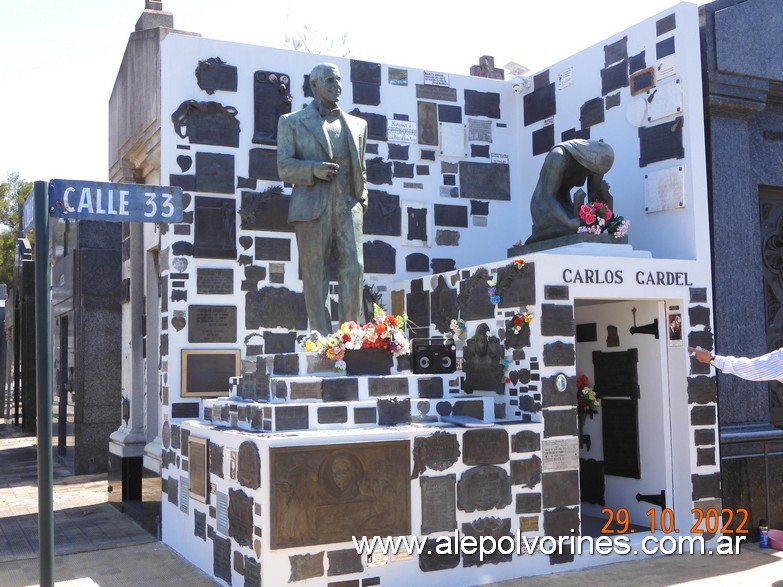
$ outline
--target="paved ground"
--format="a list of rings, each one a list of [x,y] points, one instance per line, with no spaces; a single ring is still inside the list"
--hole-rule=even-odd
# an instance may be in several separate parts
[[[57,587],[133,587],[138,586],[161,587],[213,587],[217,584],[108,503],[106,475],[70,476],[67,470],[55,464],[54,479],[55,560],[54,571]],[[702,587],[747,585],[783,587],[783,552],[771,550],[760,551],[756,545],[745,545],[740,556],[679,556],[657,557],[626,563],[614,564],[587,570],[495,583],[494,587],[563,587],[586,586],[627,587],[679,586]],[[38,584],[36,455],[35,438],[22,434],[0,417],[0,587],[25,587]]]

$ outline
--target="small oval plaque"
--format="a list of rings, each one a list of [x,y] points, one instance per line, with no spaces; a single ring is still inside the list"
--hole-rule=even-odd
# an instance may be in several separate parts
[[[559,373],[556,377],[555,382],[555,386],[558,391],[563,392],[567,389],[567,378],[564,373]]]

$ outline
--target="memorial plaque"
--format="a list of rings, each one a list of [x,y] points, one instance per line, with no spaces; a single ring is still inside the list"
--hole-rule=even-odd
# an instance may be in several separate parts
[[[458,549],[448,549],[446,553],[438,552],[438,548],[442,543],[441,538],[431,538],[426,541],[425,548],[419,556],[419,567],[421,571],[426,572],[441,571],[457,567],[460,562],[460,554]]]
[[[516,453],[529,452],[534,452],[540,450],[541,446],[540,434],[531,430],[524,430],[513,435],[511,441],[512,447],[512,451]]]
[[[234,198],[217,198],[196,196],[195,201],[195,208],[193,256],[203,258],[235,259],[237,255],[236,240],[236,206]],[[233,179],[230,191],[233,192]]]
[[[520,532],[539,532],[539,516],[520,516]]]
[[[240,490],[229,489],[228,524],[229,535],[241,546],[249,546],[252,544],[253,532],[253,498]]]
[[[478,268],[469,279],[463,279],[460,283],[460,292],[457,297],[457,303],[460,311],[460,315],[465,321],[481,319],[490,319],[494,318],[494,307],[487,292],[488,287],[487,282],[490,278],[489,271],[485,268]]]
[[[416,97],[419,99],[424,99],[446,101],[457,102],[457,92],[456,88],[432,85],[416,84]]]
[[[523,97],[524,119],[524,125],[528,126],[534,123],[551,117],[556,114],[556,92],[554,82],[536,89]]]
[[[328,445],[270,447],[270,479],[276,480],[270,490],[271,530],[270,542],[273,549],[351,541],[351,536],[388,536],[409,535],[411,531],[410,514],[410,484],[408,477],[410,462],[408,441],[394,441]]]
[[[290,200],[290,195],[285,194],[281,185],[272,186],[261,192],[241,191],[241,206],[239,212],[242,230],[265,230],[277,232],[294,232],[293,225],[288,222],[288,211]]]
[[[197,510],[194,510],[194,536],[206,541],[206,514]]]
[[[641,475],[639,449],[638,416],[638,401],[634,399],[623,399],[605,398],[601,401],[603,442],[604,452],[604,469],[606,474],[639,479]]]
[[[172,436],[171,435],[171,427],[170,423],[167,419],[162,426],[161,438],[162,444],[164,449],[169,449],[171,445]]]
[[[531,458],[520,460],[512,460],[510,465],[511,471],[512,485],[522,485],[526,487],[531,488],[541,482],[542,468],[541,458],[534,454]]]
[[[483,544],[481,537],[488,536],[494,539],[493,543],[497,543],[503,536],[512,539],[501,542],[509,543],[514,541],[511,531],[511,520],[492,517],[487,518],[480,518],[470,523],[463,523],[461,528],[463,536],[470,536],[475,538],[478,543]],[[474,552],[469,555],[467,551],[463,553],[463,567],[480,566],[487,564],[497,564],[503,562],[508,562],[512,560],[512,551],[505,549],[496,549],[491,554]]]
[[[237,308],[233,306],[190,305],[188,309],[190,326],[188,332],[188,343],[204,343],[237,342]]]
[[[319,577],[324,575],[324,567],[323,563],[324,551],[314,554],[295,555],[289,556],[291,571],[289,582],[301,581],[312,578]]]
[[[290,113],[292,100],[290,92],[291,88],[289,74],[261,70],[254,73],[254,126],[253,143],[274,145],[277,141],[277,122],[282,115]]]
[[[375,190],[369,190],[368,197],[368,208],[364,218],[364,226],[363,230],[365,235],[376,235],[401,236],[401,211],[399,201],[399,196],[391,195],[381,191]]]
[[[418,397],[425,399],[435,399],[442,398],[444,394],[444,383],[442,377],[433,377],[429,378],[418,378]]]
[[[509,461],[509,442],[508,433],[502,428],[495,429],[482,429],[466,431],[463,437],[463,462],[467,465],[478,465],[503,464]]]
[[[321,393],[321,381],[291,381],[290,384],[291,388],[290,393],[292,400],[309,399],[315,399],[320,400],[322,396]]]
[[[335,576],[363,572],[362,557],[355,549],[336,550],[327,553],[329,565],[327,572],[327,576]]]
[[[540,492],[534,493],[525,493],[517,494],[516,499],[516,514],[527,514],[538,513],[542,511],[542,497]]]
[[[231,539],[218,536],[213,536],[213,574],[230,585],[231,583]]]
[[[228,396],[230,389],[230,378],[240,376],[240,350],[204,350],[182,349],[182,378],[183,384],[181,393],[182,397],[211,397]]]
[[[616,90],[629,86],[628,59],[623,60],[600,71],[602,88],[601,94],[604,96]]]
[[[535,285],[535,263],[531,263],[526,264],[523,268],[518,269],[513,263],[498,269],[496,290],[501,299],[497,306],[500,308],[516,308],[536,304]]]
[[[261,587],[261,575],[260,562],[254,556],[244,556],[244,587]]]
[[[245,327],[249,330],[257,330],[263,328],[287,328],[291,330],[307,330],[307,314],[304,299],[304,294],[293,292],[283,287],[265,287],[260,290],[248,292],[245,297],[246,310],[245,315]]]
[[[575,349],[573,344],[558,341],[553,343],[545,344],[543,352],[543,358],[545,366],[573,366],[575,363]]]
[[[544,509],[563,506],[578,504],[580,500],[579,491],[579,470],[570,470],[568,471],[544,472],[542,480],[542,489],[543,505]]]
[[[692,487],[692,499],[697,500],[705,498],[721,498],[721,492],[720,486],[721,480],[721,472],[708,475],[691,475]]]
[[[456,498],[455,494],[456,476],[452,474],[440,477],[421,476],[419,480],[421,489],[422,513],[421,535],[425,535],[439,531],[453,531],[456,527]]]
[[[226,106],[214,101],[199,102],[191,99],[183,102],[171,116],[175,132],[182,138],[188,138],[191,144],[197,144],[238,147],[240,127],[236,108],[232,106]]]
[[[644,196],[645,213],[655,212],[667,210],[673,210],[685,207],[686,201],[685,176],[683,165],[645,173]]]
[[[705,404],[717,402],[717,396],[716,381],[714,377],[703,377],[689,377],[687,388],[689,404]]]
[[[372,397],[397,396],[409,396],[409,390],[408,381],[407,377],[374,377],[368,379],[368,394]]]
[[[258,449],[254,442],[245,441],[240,444],[238,452],[237,479],[242,486],[252,489],[256,489],[260,487],[261,482],[260,475],[260,459]]]
[[[417,109],[418,115],[418,143],[424,145],[438,145],[438,131],[437,108],[436,104],[429,102],[423,102],[419,101]]]
[[[204,60],[199,60],[195,73],[198,86],[208,94],[211,95],[217,90],[233,92],[237,92],[237,67],[228,64],[218,57],[215,57]]]
[[[682,131],[684,118],[680,116],[673,121],[669,121],[658,125],[647,127],[642,127],[638,129],[640,144],[640,155],[639,166],[644,167],[651,163],[672,159],[682,159],[684,155],[683,136]]]
[[[465,198],[507,201],[511,199],[510,190],[510,169],[508,164],[465,161],[459,161],[460,197]]]
[[[208,503],[209,493],[209,469],[208,465],[209,443],[207,438],[189,437],[187,443],[188,443],[189,477],[189,492],[191,497],[196,500],[203,503]]]
[[[547,440],[543,441],[543,468],[548,471],[551,470],[574,469],[579,467],[579,441],[576,437],[567,439]]]
[[[593,351],[593,362],[595,374],[595,387],[598,397],[616,397],[639,398],[639,390],[637,366],[638,362],[638,349],[628,349],[627,351],[611,352]]]
[[[493,465],[482,465],[470,469],[462,474],[457,486],[457,504],[459,509],[469,513],[477,510],[482,511],[493,509],[500,509],[510,504],[512,499],[511,492],[511,480],[507,472],[500,467]]]
[[[483,391],[493,391],[501,396],[504,392],[505,386],[504,368],[502,361],[505,355],[505,350],[496,336],[489,335],[489,330],[486,324],[480,324],[477,328],[474,336],[468,340],[464,350],[462,368],[465,374],[465,378],[462,388],[465,393],[471,393],[476,390]]]
[[[409,424],[411,421],[410,402],[409,398],[400,399],[394,398],[389,399],[379,399],[377,403],[378,417],[378,424],[381,426],[394,426],[400,424]]]
[[[209,450],[208,463],[210,473],[223,479],[223,447],[213,442],[209,442],[208,445]]]
[[[438,431],[429,436],[414,438],[413,456],[414,464],[411,480],[425,472],[426,468],[437,471],[443,471],[449,468],[456,462],[460,455],[459,441],[456,435],[443,431]]]

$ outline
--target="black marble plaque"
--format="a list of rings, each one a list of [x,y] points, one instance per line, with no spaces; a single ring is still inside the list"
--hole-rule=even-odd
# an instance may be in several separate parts
[[[433,258],[430,264],[433,274],[444,273],[452,271],[456,269],[456,263],[454,259],[444,258]]]
[[[703,376],[705,377],[689,377],[687,387],[689,404],[705,404],[717,402],[717,391],[715,378]]]
[[[694,406],[691,410],[691,424],[695,426],[706,425],[714,425],[716,422],[716,410],[715,406]]]
[[[456,527],[456,497],[455,490],[457,477],[453,474],[437,477],[422,476],[419,479],[421,491],[422,522],[421,527],[421,535],[425,535],[439,531],[453,531]]]
[[[277,150],[264,148],[256,148],[249,151],[249,163],[248,174],[250,178],[279,182],[281,181],[277,169]]]
[[[715,434],[715,430],[711,428],[706,429],[700,429],[694,430],[694,441],[697,446],[710,445],[714,445],[716,436]]]
[[[213,574],[231,585],[231,538],[223,538],[217,535],[213,535]]]
[[[254,126],[253,143],[272,145],[276,144],[277,134],[277,124],[281,115],[290,113],[292,100],[290,92],[290,80],[288,75],[284,73],[267,71],[255,71],[254,76]]]
[[[449,468],[456,462],[460,455],[459,441],[456,435],[443,431],[438,431],[429,436],[423,437],[416,437],[414,441],[413,457],[414,465],[411,479],[415,478],[422,474],[427,468],[437,471],[443,471]]]
[[[237,116],[236,108],[211,101],[201,102],[194,100],[187,100],[181,104],[171,116],[175,132],[182,138],[188,138],[190,143],[232,147],[238,147],[240,126]]]
[[[193,418],[198,419],[199,415],[199,403],[192,403],[176,402],[171,404],[171,414],[172,418]]]
[[[554,125],[548,125],[540,129],[533,131],[532,136],[532,155],[535,156],[546,153],[555,145]]]
[[[660,36],[673,30],[676,28],[676,14],[672,13],[656,21],[656,35]]]
[[[629,62],[629,72],[632,73],[639,71],[647,67],[645,51],[641,51],[641,52],[635,55],[629,56],[628,60]]]
[[[468,213],[467,206],[434,204],[434,222],[436,226],[463,227],[468,227]]]
[[[468,116],[485,116],[489,118],[498,119],[501,117],[500,108],[500,94],[491,92],[481,92],[467,89],[464,91],[465,103],[465,114]]]
[[[603,96],[620,89],[629,86],[628,59],[624,60],[601,70],[602,94]]]
[[[627,36],[626,36],[608,45],[604,45],[605,67],[626,59],[628,55],[627,50]]]
[[[240,444],[237,459],[237,481],[243,486],[252,489],[256,489],[260,487],[260,458],[258,448],[255,443],[249,441],[245,441]]]
[[[233,259],[237,256],[236,239],[236,212],[234,199],[224,198],[210,198],[196,196],[195,201],[195,219],[193,253],[195,257]]]
[[[362,563],[362,556],[357,553],[355,549],[340,550],[327,552],[328,564],[327,576],[336,576],[355,573],[361,573],[364,569]]]
[[[358,400],[358,379],[354,378],[343,378],[331,379],[325,378],[322,382],[322,398],[324,402],[328,402],[351,401]]]
[[[263,336],[266,350],[267,354],[294,353],[296,350],[296,333],[281,333],[265,332]]]
[[[545,377],[541,379],[541,389],[543,402],[543,406],[548,408],[558,406],[576,406],[577,398],[576,376],[570,376],[566,378],[566,389],[563,391],[558,390],[556,386],[557,374],[550,377]]]
[[[570,337],[575,335],[575,327],[573,307],[569,305],[542,304],[541,313],[541,334],[544,336],[557,336]]]
[[[237,342],[237,308],[233,306],[220,306],[192,305],[188,307],[189,318],[188,343],[206,343]]]
[[[604,99],[599,97],[589,100],[582,104],[580,111],[580,123],[582,130],[604,122],[605,118],[604,109]]]
[[[658,125],[647,127],[640,127],[638,131],[640,143],[640,153],[639,166],[644,167],[651,163],[672,159],[680,159],[684,157],[683,135],[682,131],[684,118],[680,116],[673,121],[669,121]]]
[[[510,173],[508,164],[502,163],[487,163],[468,161],[459,161],[460,197],[465,198],[492,200],[510,200]]]
[[[324,406],[317,408],[317,419],[319,424],[325,424],[346,423],[348,416],[347,406]]]
[[[369,273],[388,274],[392,275],[396,273],[396,251],[393,246],[388,243],[381,241],[368,241],[363,244],[364,258],[364,267],[365,273]]]
[[[253,556],[244,555],[244,587],[261,587],[261,573],[260,562]]]
[[[375,407],[355,407],[353,413],[354,411],[354,424],[375,424],[377,421],[377,412]]]
[[[290,405],[288,406],[275,406],[275,427],[276,431],[305,430],[309,428],[309,420],[308,407],[305,405]]]
[[[505,351],[498,337],[489,334],[489,330],[486,324],[480,324],[477,328],[475,335],[469,339],[463,353],[463,369],[465,376],[462,388],[465,393],[471,393],[476,390],[483,391],[493,391],[498,394],[503,394],[505,387],[504,367],[502,361],[505,355]]]
[[[210,474],[223,478],[224,477],[223,470],[223,446],[220,445],[213,442],[208,442],[209,452],[208,462],[209,466]]]
[[[278,375],[297,375],[299,372],[299,359],[297,354],[279,354],[273,357],[273,374]]]
[[[393,163],[384,161],[383,158],[378,157],[366,160],[367,178],[368,183],[375,185],[392,184],[393,174]]]
[[[544,438],[560,436],[574,436],[578,434],[576,409],[568,410],[556,410],[548,409],[543,411],[544,415]]]
[[[441,246],[459,246],[460,237],[460,233],[457,231],[438,229],[435,234],[435,244]]]
[[[208,295],[228,295],[233,294],[233,269],[200,268],[196,269],[196,293]]]
[[[201,538],[202,540],[206,541],[206,514],[197,510],[194,510],[194,534],[197,538]]]
[[[255,248],[254,259],[266,261],[291,261],[291,240],[287,238],[259,237],[255,237]]]
[[[692,499],[697,500],[709,497],[721,498],[721,473],[718,472],[710,475],[691,475],[693,489],[692,494]]]
[[[673,36],[656,43],[656,59],[659,60],[675,53],[675,40],[674,36]]]
[[[437,330],[443,333],[450,333],[450,325],[451,321],[459,313],[457,290],[448,286],[446,278],[442,275],[438,277],[437,285],[430,294],[431,320]]]
[[[502,428],[467,430],[463,437],[463,462],[467,465],[478,465],[503,464],[509,461],[509,442],[508,433]]]
[[[434,377],[430,378],[419,378],[417,383],[418,391],[418,398],[435,399],[442,398],[444,395],[444,383],[442,378],[438,377]]]
[[[272,549],[350,541],[352,536],[390,536],[409,535],[411,531],[410,514],[410,484],[408,477],[410,462],[408,441],[393,441],[270,448],[270,478],[276,481],[270,491],[270,513],[272,521],[270,541]]]
[[[416,97],[420,99],[426,99],[444,101],[457,102],[457,92],[456,88],[432,85],[416,84]]]
[[[195,73],[198,86],[208,94],[212,95],[217,90],[233,92],[237,92],[237,67],[228,64],[218,57],[215,57],[199,61]]]
[[[415,165],[413,164],[404,163],[399,161],[393,161],[393,176],[396,178],[414,178]]]
[[[407,207],[408,225],[408,229],[406,237],[407,240],[418,240],[427,241],[427,208],[419,208]]]
[[[715,453],[715,447],[711,448],[697,448],[697,466],[713,466],[716,464]]]
[[[640,465],[638,421],[638,402],[634,399],[617,399],[604,397],[601,402],[604,458],[604,469],[606,474],[639,479],[641,475]]]
[[[511,481],[507,472],[500,467],[493,465],[481,465],[465,471],[461,476],[457,486],[457,504],[459,509],[469,513],[477,510],[484,511],[503,508],[511,503]]]
[[[235,179],[234,164],[234,156],[229,154],[198,152],[195,157],[196,161],[196,191],[203,192],[230,194],[234,192],[234,183]]]
[[[489,145],[470,144],[471,149],[470,156],[473,158],[481,157],[482,158],[490,158],[490,154]]]
[[[462,110],[460,106],[442,104],[438,104],[438,118],[440,122],[455,123],[462,123]],[[498,112],[499,110],[499,103],[498,105]]]
[[[545,472],[542,479],[542,486],[543,506],[545,509],[549,508],[574,505],[579,503],[579,474],[578,470],[569,470],[567,471]]]
[[[372,140],[387,141],[387,133],[388,121],[387,117],[381,114],[366,113],[362,112],[357,108],[355,108],[349,113],[364,119],[368,125],[368,139]],[[369,151],[369,147],[374,145],[368,145],[368,153]]]
[[[517,308],[535,304],[536,300],[535,289],[535,263],[527,263],[523,268],[519,269],[512,263],[508,265],[498,269],[496,291],[500,297],[499,308]]]
[[[229,489],[228,524],[228,530],[229,536],[235,540],[240,546],[251,546],[253,537],[253,498],[240,490]]]
[[[608,396],[615,397],[638,398],[639,394],[638,373],[637,369],[638,361],[638,349],[628,349],[627,351],[611,352],[593,351],[593,362],[595,373],[595,387],[598,397],[604,397]]]
[[[689,322],[691,326],[702,325],[706,327],[710,326],[710,309],[702,305],[688,308]]]
[[[243,191],[241,197],[241,207],[239,213],[241,220],[241,228],[245,230],[260,230],[293,233],[293,225],[288,222],[288,211],[290,200],[290,195],[285,194],[280,186],[273,186],[262,192]]]
[[[534,123],[556,115],[556,92],[554,82],[543,87],[538,88],[523,97],[524,115],[524,125],[528,126]]]
[[[258,330],[262,328],[272,328],[279,327],[302,331],[307,330],[307,315],[303,293],[293,292],[283,287],[266,287],[256,291],[248,292],[245,297],[246,306],[245,319],[245,327],[249,330]]]
[[[368,379],[368,392],[371,397],[396,396],[405,396],[409,395],[408,382],[407,378],[399,377],[373,377]]]
[[[408,161],[409,157],[409,145],[401,145],[390,143],[388,145],[388,160],[395,160]]]
[[[482,536],[490,536],[494,539],[495,543],[503,537],[510,538],[513,542],[513,536],[511,532],[511,519],[500,519],[495,517],[479,518],[479,519],[469,523],[463,523],[461,528],[463,536],[473,536],[480,544]],[[481,554],[477,552],[463,552],[463,566],[467,567],[508,562],[512,560],[512,553],[507,549],[497,549],[490,554]],[[502,541],[508,543],[508,540]]]
[[[620,92],[616,92],[616,93],[606,96],[605,102],[605,106],[606,110],[617,107],[621,106],[621,96]]]
[[[365,235],[376,235],[401,236],[401,211],[399,201],[399,196],[391,195],[381,191],[375,190],[369,190],[368,195],[368,208],[364,218],[363,231]]]
[[[361,82],[352,82],[352,96],[354,104],[370,105],[375,106],[379,105],[381,101],[380,94],[380,85]]]

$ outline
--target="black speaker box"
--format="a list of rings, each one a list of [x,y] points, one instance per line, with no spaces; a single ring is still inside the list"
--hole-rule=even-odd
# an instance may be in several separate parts
[[[413,347],[413,372],[416,374],[430,374],[453,373],[456,371],[456,346],[452,340],[440,338],[434,339],[413,339],[412,343]]]

